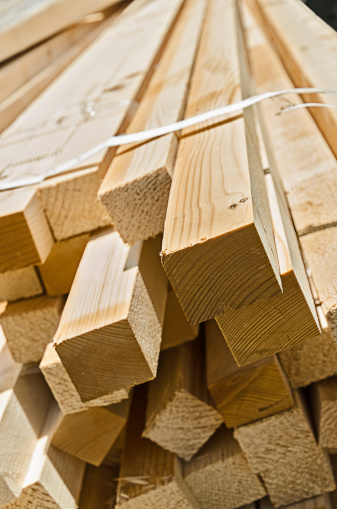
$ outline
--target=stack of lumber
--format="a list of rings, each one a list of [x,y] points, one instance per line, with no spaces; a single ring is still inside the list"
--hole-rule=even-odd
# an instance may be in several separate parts
[[[266,92],[312,86],[330,90],[336,88],[337,35],[298,0],[178,0],[88,1],[40,0],[36,2],[7,0],[0,7],[0,73],[4,83],[0,98],[0,508],[67,509],[158,509],[208,509],[337,508],[337,198],[337,117],[334,109],[323,107],[299,108],[287,113],[281,111],[307,101],[336,105],[335,96],[323,94],[285,95],[146,141],[112,147],[103,142],[112,136],[158,128]]]

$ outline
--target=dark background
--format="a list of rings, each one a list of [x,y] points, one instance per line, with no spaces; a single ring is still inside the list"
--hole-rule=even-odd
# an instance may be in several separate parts
[[[337,30],[337,0],[304,0],[304,3],[326,22],[336,30]]]

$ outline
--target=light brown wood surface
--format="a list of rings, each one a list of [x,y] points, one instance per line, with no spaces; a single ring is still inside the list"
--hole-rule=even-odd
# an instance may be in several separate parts
[[[238,367],[215,321],[206,322],[205,330],[207,371],[207,385],[212,397],[228,428],[240,426],[292,408],[294,404],[292,395],[289,385],[282,368],[276,356],[269,357],[242,367]]]
[[[55,243],[48,257],[44,263],[38,267],[44,286],[48,295],[53,296],[61,295],[69,293],[72,284],[86,245],[90,238],[89,234],[85,234]]]
[[[316,87],[325,89],[334,90],[337,77],[337,69],[334,64],[337,52],[337,47],[335,35],[327,26],[324,30],[322,21],[317,20],[315,14],[300,1],[287,0],[281,3],[264,0],[257,0],[256,4],[258,13],[265,29],[278,51],[284,65],[295,86],[300,87]],[[337,114],[335,109],[321,108],[311,108],[311,113],[330,146],[331,150],[337,155],[336,137],[337,133]],[[337,105],[336,96],[323,94],[304,94],[303,99],[307,102],[317,102]]]
[[[64,415],[75,413],[94,407],[102,407],[121,402],[123,400],[128,398],[129,391],[124,389],[117,390],[111,394],[96,399],[90,400],[84,403],[82,402],[78,393],[62,363],[52,343],[48,343],[44,355],[40,364],[40,368],[53,394],[59,405],[61,410]]]
[[[99,191],[99,197],[111,218],[115,228],[126,242],[133,244],[138,240],[154,236],[163,231],[175,157],[178,143],[176,134],[171,134],[135,147],[120,147],[107,173]],[[205,0],[193,0],[186,3],[138,109],[130,122],[127,132],[137,132],[172,123],[180,119],[183,114],[190,76],[201,29],[206,4]]]
[[[6,271],[0,273],[0,301],[14,301],[19,299],[31,297],[39,295],[43,293],[43,288],[39,279],[38,274],[33,265],[19,269]]]
[[[337,451],[337,436],[335,423],[337,416],[337,377],[335,376],[316,383],[310,387],[311,402],[311,406],[318,436],[319,444],[323,447],[327,449],[334,455]]]
[[[99,467],[95,467],[91,465],[87,465],[83,482],[83,485],[79,502],[79,509],[91,509],[96,508],[109,509],[115,506],[118,472],[118,467],[110,467],[103,465]]]
[[[2,326],[7,340],[8,346],[15,360],[22,363],[38,362],[42,359],[46,346],[52,339],[58,325],[64,304],[64,299],[60,297],[52,298],[44,296],[34,298],[21,300],[8,305],[5,311],[0,317],[0,322]]]
[[[103,407],[96,407],[87,409],[81,412],[65,415],[60,411],[55,432],[53,433],[51,444],[57,448],[73,456],[93,465],[98,466],[101,464],[124,427],[128,416],[130,400],[125,400],[123,402]]]
[[[180,345],[185,342],[195,339],[198,335],[199,329],[199,325],[191,325],[189,324],[172,287],[170,285],[167,297],[164,320],[161,347],[162,350]]]
[[[264,198],[262,165],[259,160],[257,143],[250,123],[241,118],[224,123],[217,122],[212,128],[208,125],[197,130],[195,134],[188,133],[180,142],[169,201],[164,234],[162,253],[162,263],[187,317],[192,324],[212,318],[223,309],[225,304],[238,308],[281,292],[276,253],[267,201]],[[211,1],[208,11],[195,66],[185,116],[188,117],[200,110],[204,111],[233,102],[241,98],[241,88],[235,24],[234,1]]]
[[[297,401],[297,407],[293,409],[245,426],[239,427],[234,433],[252,469],[261,476],[268,493],[274,506],[277,507],[297,502],[335,489],[335,483],[327,455],[317,444],[304,406],[298,393],[294,393]]]
[[[205,368],[201,342],[196,340],[165,351],[161,353],[156,379],[149,384],[148,401],[146,412],[146,423],[143,436],[152,440],[162,447],[176,454],[186,460],[190,460],[221,424],[223,419],[216,410],[207,390]]]
[[[160,507],[188,509],[202,509],[182,479],[182,462],[172,453],[163,449],[151,441],[141,436],[145,422],[146,386],[142,385],[136,388],[134,392],[134,397],[130,412],[130,416],[127,426],[126,433],[125,448],[123,453],[118,481],[116,508],[135,509],[143,507],[150,509],[156,509]]]
[[[99,234],[88,243],[81,261],[55,336],[56,350],[83,402],[110,394],[114,391],[127,388],[154,378],[156,374],[161,338],[161,319],[157,317],[160,310],[164,313],[167,290],[167,281],[162,276],[159,255],[160,239],[148,239],[137,253],[124,243],[117,233],[108,231]],[[90,370],[87,366],[90,359]]]
[[[275,188],[271,175],[267,174],[266,180],[275,236],[283,289],[283,293],[270,298],[262,302],[256,302],[242,309],[234,310],[227,306],[222,314],[215,319],[226,339],[228,345],[238,364],[242,365],[276,353],[316,336],[320,331],[319,322],[296,235],[282,192]]]
[[[265,495],[265,490],[257,475],[250,468],[244,455],[233,436],[233,432],[221,426],[190,462],[184,464],[183,473],[185,482],[198,501],[202,509],[234,509],[243,506],[261,498]]]
[[[292,504],[285,506],[288,509],[332,509],[335,507],[331,503],[331,496],[329,493],[322,495],[308,499]],[[258,509],[273,509],[274,507],[269,498],[267,496],[258,502]]]

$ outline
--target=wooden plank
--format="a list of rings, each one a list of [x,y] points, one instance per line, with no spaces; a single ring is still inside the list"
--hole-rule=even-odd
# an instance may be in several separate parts
[[[65,415],[60,411],[56,427],[51,440],[51,445],[71,455],[95,466],[99,466],[102,462],[118,437],[121,431],[125,426],[128,415],[130,400],[125,400],[123,402],[103,407],[96,407],[87,409],[81,412]]]
[[[124,449],[126,429],[126,427],[124,427],[111,448],[108,453],[104,459],[103,465],[110,466],[120,466],[122,453]]]
[[[329,493],[322,495],[308,499],[292,504],[285,506],[288,509],[332,509],[335,507],[331,505],[331,496]],[[259,501],[259,509],[272,509],[275,507],[267,497],[266,497]]]
[[[59,405],[61,410],[64,415],[80,412],[89,408],[96,407],[102,407],[121,402],[123,400],[128,398],[129,390],[121,389],[103,397],[88,401],[84,404],[81,400],[52,343],[48,343],[44,355],[40,364],[40,368],[53,394]]]
[[[1,408],[0,427],[0,502],[1,506],[9,504],[15,500],[21,493],[23,481],[30,463],[30,459],[43,426],[51,401],[50,393],[47,386],[44,382],[42,375],[37,373],[19,377],[21,366],[12,362],[5,348],[1,353],[1,385],[0,404]],[[5,366],[5,372],[2,371]]]
[[[50,298],[45,296],[28,299],[15,302],[8,305],[5,311],[0,317],[0,322],[2,326],[7,340],[8,346],[15,360],[22,363],[38,362],[42,359],[46,346],[52,339],[58,325],[64,304],[64,299],[60,297],[56,298]]]
[[[125,447],[122,458],[117,490],[117,501],[116,508],[135,509],[142,507],[153,509],[161,507],[188,509],[202,509],[182,480],[182,462],[172,453],[168,452],[149,440],[141,436],[145,422],[146,386],[140,386],[135,389],[130,412],[130,417],[127,425]]]
[[[1,47],[0,58],[0,62],[47,38],[65,28],[79,21],[85,16],[93,12],[97,12],[107,8],[116,3],[119,0],[98,0],[94,5],[88,0],[82,0],[73,4],[69,7],[68,3],[64,0],[59,1],[51,0],[39,0],[33,3],[26,0],[5,2],[7,4],[1,6],[0,43]]]
[[[299,109],[289,114],[275,115],[291,103],[298,104],[302,102],[298,95],[293,94],[280,97],[276,97],[271,101],[262,102],[259,106],[260,119],[262,124],[266,147],[272,173],[282,182],[285,191],[296,229],[299,235],[305,234],[320,229],[328,224],[335,224],[337,220],[336,212],[337,208],[336,194],[337,186],[337,164],[334,156],[310,114],[306,109]],[[277,55],[252,16],[247,9],[244,16],[246,28],[248,50],[257,93],[289,89],[294,87]],[[310,23],[305,30],[310,31]],[[331,97],[327,95],[329,102]]]
[[[55,426],[56,426],[59,410],[56,402],[53,402],[30,461],[28,469],[23,481],[21,494],[16,501],[15,507],[22,509],[29,507],[36,509],[42,507],[46,508],[53,507],[63,509],[76,509],[82,483],[85,467],[85,463],[57,449],[50,445],[50,440]]]
[[[103,465],[99,467],[95,467],[91,465],[87,465],[83,482],[79,503],[79,509],[107,508],[115,506],[116,500],[117,481],[114,480],[118,477],[118,467],[110,467]]]
[[[292,408],[294,404],[292,394],[287,380],[280,364],[276,356],[268,357],[243,367],[238,367],[215,321],[208,321],[205,327],[207,371],[207,386],[214,401],[228,428],[240,426]]]
[[[14,301],[19,299],[31,297],[39,295],[44,291],[36,270],[33,265],[19,269],[6,271],[4,272],[0,272],[0,301]]]
[[[242,309],[234,310],[227,306],[223,314],[215,318],[226,339],[228,345],[238,364],[242,365],[276,353],[289,347],[315,337],[320,331],[318,319],[294,228],[282,193],[275,189],[271,174],[265,176],[267,185],[270,205],[274,228],[280,270],[283,289],[283,293],[263,301],[258,301]]]
[[[15,192],[11,191],[1,193],[0,198],[0,229],[1,233],[0,250],[0,272],[12,269],[20,268],[38,263],[43,263],[51,251],[53,244],[53,238],[34,188],[19,189]]]
[[[132,244],[139,240],[154,236],[163,231],[169,194],[178,142],[175,133],[132,148],[128,147],[118,151],[104,179],[99,191],[99,197],[111,218],[115,228],[120,234],[125,242]],[[206,4],[205,0],[187,1],[139,107],[126,132],[136,132],[154,128],[180,120],[182,116],[189,84],[190,75],[198,42]]]
[[[161,350],[177,346],[185,342],[193,340],[198,336],[199,330],[199,325],[190,325],[187,320],[172,287],[170,285],[167,297],[164,320],[162,337]]]
[[[180,142],[169,201],[164,234],[162,254],[162,263],[190,324],[210,319],[222,310],[225,304],[238,308],[281,292],[280,282],[270,216],[264,185],[262,168],[258,153],[258,144],[249,122],[240,117],[229,122],[201,128],[194,134],[189,133]],[[241,88],[236,36],[234,3],[230,0],[211,2],[208,11],[195,66],[185,116],[190,117],[198,108],[204,111],[233,102],[241,98]],[[225,42],[222,36],[225,30],[226,36]],[[208,64],[212,57],[212,65]]]
[[[188,461],[204,444],[221,424],[222,419],[219,413],[215,410],[214,405],[207,391],[205,367],[202,351],[201,341],[194,341],[166,351],[162,352],[160,357],[157,378],[149,384],[148,401],[146,413],[146,423],[143,436],[152,440],[165,449]]]
[[[167,291],[167,281],[161,269],[159,256],[160,238],[150,239],[134,249],[124,244],[117,232],[106,231],[100,234],[88,243],[81,261],[55,336],[55,348],[83,402],[104,396],[118,390],[127,388],[154,378],[156,374],[161,338],[161,325],[163,317],[158,316],[164,313]],[[86,369],[90,358],[90,370]]]
[[[22,114],[2,136],[0,154],[2,175],[7,183],[18,178],[45,174],[56,166],[77,156],[114,134],[125,129],[136,106],[142,95],[164,46],[172,25],[177,17],[182,0],[175,0],[169,3],[159,0],[148,3],[143,0],[137,0],[136,5],[126,9],[116,22],[112,23],[80,57]],[[102,205],[97,199],[99,185],[116,150],[105,149],[86,161],[75,166],[80,172],[50,179],[41,186],[39,196],[55,238],[60,240],[95,229],[110,222]]]
[[[234,509],[246,505],[263,497],[266,493],[264,487],[256,474],[251,470],[243,453],[233,436],[233,432],[221,426],[190,462],[184,464],[183,474],[185,482],[198,501],[202,509]]]
[[[316,15],[299,1],[287,0],[281,3],[264,0],[257,0],[254,6],[259,16],[264,29],[276,48],[289,75],[296,87],[305,87],[309,86],[333,90],[337,79],[337,70],[334,64],[337,52],[336,35],[328,28],[322,31],[322,22],[316,21]],[[337,131],[337,110],[325,108],[311,108],[310,112],[318,125],[333,152],[337,155],[336,141]],[[336,96],[321,94],[303,94],[304,102],[317,102],[337,105]]]
[[[44,263],[38,267],[44,286],[48,295],[53,296],[61,295],[69,293],[73,281],[79,264],[83,254],[86,245],[90,237],[88,233],[55,243],[48,257]]]
[[[335,429],[335,425],[337,413],[337,377],[335,376],[316,383],[310,387],[311,407],[318,435],[319,444],[333,454],[337,453],[337,434]]]
[[[335,485],[328,457],[317,444],[304,406],[298,393],[294,393],[297,406],[293,409],[238,428],[234,433],[253,471],[260,474],[271,500],[275,507],[289,504],[334,490]]]

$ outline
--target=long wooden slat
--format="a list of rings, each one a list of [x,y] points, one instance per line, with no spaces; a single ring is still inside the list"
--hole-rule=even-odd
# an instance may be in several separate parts
[[[0,301],[15,301],[24,298],[33,297],[42,294],[44,290],[39,279],[37,271],[33,265],[19,269],[6,271],[4,272],[0,272]]]
[[[337,52],[337,37],[328,27],[322,30],[322,22],[316,20],[316,15],[300,1],[287,0],[280,3],[266,0],[256,0],[255,4],[257,13],[265,30],[277,49],[284,65],[294,84],[299,87],[306,87],[311,86],[325,89],[334,90],[337,79],[337,69],[335,63]],[[311,108],[311,113],[335,155],[337,155],[336,139],[337,133],[337,114],[335,109],[323,108]],[[337,105],[336,96],[321,94],[304,94],[303,99],[307,102],[317,102]]]
[[[44,174],[57,165],[75,157],[126,127],[129,120],[126,114],[134,110],[165,44],[167,35],[178,14],[182,0],[174,0],[168,3],[158,0],[149,3],[142,0],[137,0],[135,5],[129,7],[63,74],[2,134],[0,155],[2,175],[7,183],[18,178]],[[104,208],[96,198],[100,183],[115,151],[104,150],[76,167],[89,169],[49,180],[40,187],[39,196],[55,238],[59,240],[98,228],[110,223]]]
[[[257,302],[242,309],[236,310],[226,307],[224,313],[216,318],[218,324],[225,337],[229,347],[239,365],[245,364],[273,354],[316,336],[320,331],[318,319],[296,235],[282,192],[276,192],[270,173],[266,178],[270,205],[274,228],[283,289],[283,293],[268,299],[263,302]]]
[[[34,298],[22,300],[9,304],[4,312],[0,317],[0,321],[7,339],[8,346],[15,360],[22,363],[38,363],[42,358],[47,344],[51,341],[59,323],[64,303],[63,297],[50,298],[46,296],[42,296]]]
[[[33,3],[26,0],[16,1],[6,1],[1,7],[0,40],[1,51],[0,52],[0,62],[47,38],[65,28],[79,21],[85,16],[91,13],[105,9],[118,2],[118,0],[97,0],[94,5],[88,0],[81,0],[69,6],[66,0],[57,1],[53,0],[39,0]]]
[[[223,309],[225,304],[238,308],[281,292],[279,275],[271,222],[258,147],[251,123],[242,117],[229,122],[201,128],[194,134],[190,132],[180,142],[169,201],[164,234],[162,254],[162,263],[187,317],[191,324],[212,318]],[[185,115],[189,117],[197,111],[204,111],[233,102],[241,97],[241,87],[235,25],[235,11],[232,0],[220,1],[213,0],[210,4],[198,53]]]
[[[161,338],[161,331],[167,292],[167,281],[161,267],[159,258],[160,238],[150,239],[131,248],[123,243],[117,232],[107,232],[99,234],[88,243],[73,284],[55,336],[55,348],[83,402],[110,394],[114,391],[127,388],[154,378],[156,374]],[[90,359],[90,369],[87,368]]]
[[[206,323],[205,333],[206,337],[207,385],[212,397],[228,428],[240,426],[292,408],[294,404],[292,394],[287,380],[280,364],[276,356],[266,358],[243,367],[238,367],[216,323],[212,320]]]
[[[89,408],[108,406],[112,404],[118,403],[128,398],[129,391],[124,389],[117,390],[111,394],[83,403],[59,357],[52,343],[48,343],[43,358],[40,364],[40,368],[48,384],[64,415],[80,412]]]
[[[299,235],[312,232],[328,224],[335,224],[337,220],[336,212],[337,208],[336,192],[337,188],[337,164],[334,156],[307,109],[299,109],[288,114],[276,115],[283,108],[292,103],[297,104],[301,103],[300,97],[294,94],[276,98],[271,101],[262,102],[259,106],[260,117],[271,170],[283,184],[296,229]],[[294,88],[294,84],[289,78],[277,55],[249,11],[246,9],[244,18],[246,27],[248,52],[256,85],[256,92],[260,93]],[[310,24],[306,30],[310,32]]]
[[[265,490],[259,478],[249,466],[245,457],[231,431],[222,426],[210,439],[190,462],[184,464],[183,474],[185,482],[199,502],[202,509],[234,509],[243,506],[261,498],[265,495]]]
[[[234,433],[253,471],[260,474],[273,504],[277,507],[289,504],[334,490],[335,484],[327,454],[317,445],[305,408],[298,393],[294,393],[298,406],[293,409],[245,426],[239,427]]]
[[[222,423],[222,418],[216,410],[207,390],[205,368],[201,344],[199,340],[165,351],[161,353],[156,379],[149,384],[148,401],[146,413],[146,423],[143,436],[152,440],[162,447],[176,454],[187,461],[198,451]]]
[[[178,142],[175,133],[131,149],[127,147],[119,150],[110,167],[99,190],[99,197],[110,216],[115,228],[120,234],[125,242],[132,244],[139,240],[154,236],[163,231],[169,194]],[[137,132],[175,122],[182,117],[192,67],[206,4],[205,0],[187,1],[142,101],[128,128],[128,132]]]

